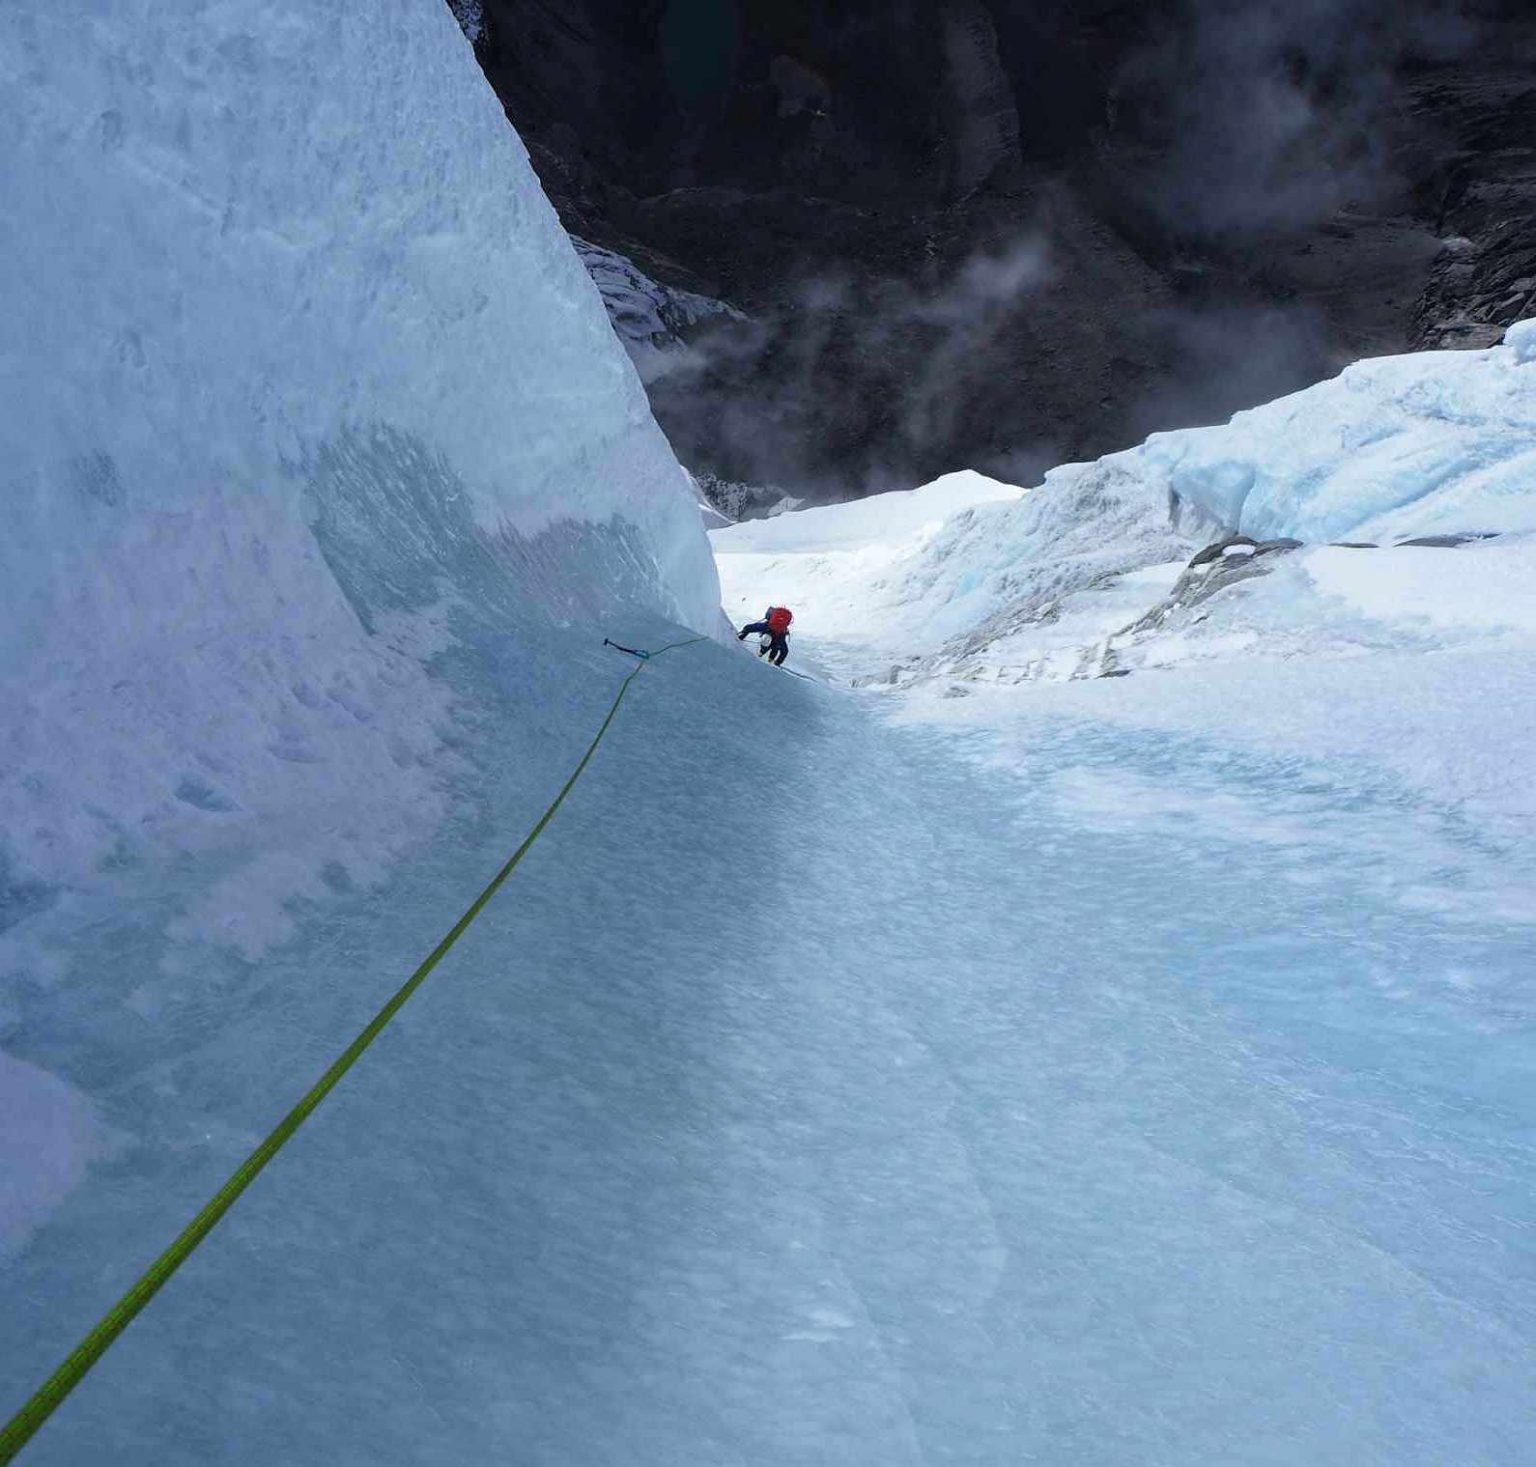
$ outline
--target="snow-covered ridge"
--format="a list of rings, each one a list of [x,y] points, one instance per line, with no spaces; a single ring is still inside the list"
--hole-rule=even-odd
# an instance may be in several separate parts
[[[1136,449],[1052,470],[1040,486],[954,495],[955,475],[925,489],[714,532],[732,608],[735,586],[751,585],[748,606],[767,582],[834,643],[858,644],[856,676],[900,681],[914,676],[1093,677],[1156,661],[1176,627],[1211,622],[1210,593],[1279,566],[1288,542],[1447,540],[1536,530],[1536,322],[1512,328],[1507,344],[1479,352],[1429,353],[1359,362],[1331,381],[1237,416],[1227,425],[1155,435]],[[1220,567],[1185,568],[1201,545],[1232,539]],[[1236,566],[1262,541],[1263,552],[1238,573]]]
[[[1136,453],[1151,475],[1163,475],[1171,492],[1229,528],[1261,538],[1389,540],[1428,535],[1536,531],[1536,499],[1530,492],[1536,469],[1536,321],[1510,328],[1506,344],[1481,351],[1424,353],[1359,361],[1338,377],[1272,403],[1236,415],[1226,426],[1155,435]]]
[[[735,307],[718,299],[656,282],[624,255],[572,235],[572,242],[601,294],[614,329],[644,378],[666,370],[668,357],[685,350],[687,329],[720,314],[739,320],[747,319]]]

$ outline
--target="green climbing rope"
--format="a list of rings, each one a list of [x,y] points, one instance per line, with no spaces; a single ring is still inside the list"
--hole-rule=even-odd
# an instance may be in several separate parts
[[[708,639],[696,636],[643,655],[622,683],[607,714],[572,774],[526,837],[436,947],[269,1134],[252,1151],[164,1251],[148,1267],[0,1431],[0,1467],[10,1463],[104,1353],[205,1238],[271,1160],[351,1068],[464,933],[533,846],[582,775],[608,731],[632,683],[652,658]]]

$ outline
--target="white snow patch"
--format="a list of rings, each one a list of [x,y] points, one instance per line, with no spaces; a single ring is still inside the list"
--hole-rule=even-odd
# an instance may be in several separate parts
[[[1513,351],[1517,362],[1523,365],[1536,363],[1536,319],[1529,319],[1511,325],[1505,333],[1504,344]]]
[[[883,546],[907,548],[927,543],[953,518],[981,504],[1016,501],[1027,491],[973,471],[960,471],[943,476],[929,484],[909,491],[894,491],[796,513],[740,523],[714,537],[717,554],[769,554]]]
[[[1436,628],[1536,633],[1536,537],[1520,537],[1453,549],[1404,546],[1373,553],[1323,547],[1307,555],[1303,564],[1317,591],[1338,598],[1357,613],[1383,621],[1402,620]]]

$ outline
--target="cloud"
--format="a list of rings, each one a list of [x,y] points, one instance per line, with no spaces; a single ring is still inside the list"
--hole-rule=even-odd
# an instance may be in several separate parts
[[[1449,55],[1469,45],[1475,30],[1449,0],[1201,0],[1180,0],[1177,14],[1156,43],[1128,59],[1111,90],[1114,128],[1142,142],[1151,160],[1135,183],[1143,201],[1176,236],[1229,239],[1310,228],[1347,205],[1368,206],[1398,184],[1391,157],[1406,123],[1395,103],[1395,80],[1402,63],[1410,55]]]
[[[647,387],[680,456],[734,479],[777,485],[798,495],[845,498],[848,492],[910,485],[930,459],[936,474],[950,467],[957,416],[965,410],[965,384],[998,368],[999,349],[1032,296],[1053,279],[1049,253],[1042,237],[1032,233],[1003,248],[978,253],[918,284],[891,277],[862,278],[845,269],[804,276],[783,292],[781,307],[747,322],[724,320],[706,322],[686,350],[643,364]]]

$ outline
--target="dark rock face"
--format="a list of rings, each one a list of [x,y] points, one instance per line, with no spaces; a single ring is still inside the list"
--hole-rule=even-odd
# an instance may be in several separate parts
[[[1412,94],[1422,124],[1442,142],[1421,186],[1421,197],[1448,246],[1436,262],[1415,313],[1412,345],[1433,348],[1482,347],[1498,342],[1505,326],[1536,313],[1536,8],[1509,3],[1484,14],[1476,64],[1426,70]]]
[[[715,316],[692,332],[693,350],[646,369],[654,408],[685,462],[721,477],[830,497],[910,485],[961,465],[1019,479],[1050,463],[1101,454],[1158,429],[1211,420],[1324,376],[1351,357],[1421,344],[1479,344],[1536,302],[1534,94],[1523,69],[1536,52],[1536,14],[1487,0],[1472,14],[1436,0],[920,0],[485,0],[477,53],[570,230],[625,255],[660,282],[728,300],[750,319]]]
[[[1430,548],[1457,548],[1498,537],[1494,532],[1472,532],[1459,534],[1441,534],[1416,537],[1397,542],[1399,546]]]

